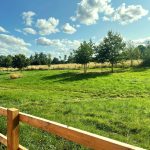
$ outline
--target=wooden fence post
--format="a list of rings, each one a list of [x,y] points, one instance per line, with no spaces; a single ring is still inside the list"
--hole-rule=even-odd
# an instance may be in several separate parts
[[[19,148],[19,110],[12,108],[11,109],[7,109],[7,150],[18,150]]]

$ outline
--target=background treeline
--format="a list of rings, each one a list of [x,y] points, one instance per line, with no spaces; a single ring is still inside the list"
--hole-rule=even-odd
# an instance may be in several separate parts
[[[87,64],[90,62],[104,63],[107,62],[111,64],[112,72],[113,72],[114,65],[118,63],[118,62],[122,63],[122,65],[128,60],[130,60],[131,64],[130,64],[132,68],[133,64],[133,60],[138,60],[136,61],[142,60],[142,64],[140,65],[146,66],[150,66],[150,43],[144,44],[146,45],[141,45],[135,46],[135,45],[132,41],[124,42],[123,38],[122,37],[119,33],[115,33],[111,31],[109,31],[106,37],[98,44],[100,45],[96,45],[90,40],[89,42],[85,41],[84,42],[80,44],[79,48],[77,50],[73,50],[73,51],[67,58],[67,55],[64,55],[64,57],[59,56],[59,58],[54,57],[53,60],[50,54],[38,53],[40,54],[36,53],[27,58],[24,54],[19,54],[14,56],[10,55],[6,56],[0,56],[0,67],[4,67],[8,68],[10,67],[17,68],[21,69],[30,65],[47,65],[50,67],[51,64],[58,64],[75,63],[82,64],[84,67],[84,71],[86,74],[87,68]]]

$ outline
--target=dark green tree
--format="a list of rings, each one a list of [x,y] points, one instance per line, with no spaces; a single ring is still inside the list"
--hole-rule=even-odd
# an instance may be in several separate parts
[[[51,58],[51,54],[48,54],[47,57],[47,62],[49,68],[51,65],[52,59]]]
[[[26,68],[29,64],[29,59],[24,56],[26,55],[20,54],[16,55],[13,57],[13,59],[12,63],[14,68],[19,68],[21,71],[25,66]]]
[[[94,45],[91,40],[88,42],[85,41],[79,45],[81,46],[76,50],[74,51],[74,55],[75,61],[76,63],[81,64],[84,66],[84,73],[88,72],[87,71],[87,63],[88,63],[92,60],[93,52],[94,52],[93,48],[94,46],[92,45]]]
[[[68,58],[67,62],[70,63],[74,63],[74,57],[72,51],[68,57]]]
[[[8,68],[11,67],[12,67],[12,65],[13,57],[10,55],[9,55],[5,57],[4,62],[4,67]]]
[[[54,57],[52,61],[52,64],[59,64],[60,62],[58,58]]]
[[[150,67],[150,45],[147,45],[145,51],[144,49],[143,59],[142,66],[149,67]]]
[[[111,69],[113,73],[114,68],[114,64],[115,64],[120,61],[120,56],[124,49],[126,44],[125,43],[123,40],[123,39],[120,34],[116,33],[111,32],[113,31],[109,31],[107,35],[103,40],[101,44],[99,45],[98,54],[97,52],[97,57],[98,61],[103,63],[104,62],[109,62],[111,65]]]

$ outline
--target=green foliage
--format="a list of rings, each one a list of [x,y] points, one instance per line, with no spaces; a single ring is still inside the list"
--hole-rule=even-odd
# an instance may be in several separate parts
[[[12,63],[14,68],[18,68],[21,69],[29,65],[29,59],[26,58],[25,55],[19,54],[20,55],[15,55],[13,58],[13,59]]]
[[[47,54],[49,55],[47,55],[43,53],[38,53],[40,54],[36,53],[35,54],[33,57],[31,54],[30,61],[31,65],[49,65],[51,62],[51,55]]]
[[[113,73],[113,68],[115,63],[119,62],[121,53],[122,53],[125,47],[125,43],[124,43],[122,38],[119,33],[114,33],[111,31],[109,31],[107,35],[103,40],[99,46],[98,45],[97,51],[97,55],[96,57],[98,61],[102,63],[107,62],[109,62],[112,66],[112,71]]]
[[[139,60],[142,58],[142,51],[143,47],[140,46],[136,47],[134,43],[132,41],[128,41],[126,45],[126,49],[125,52],[126,56],[126,60],[130,60],[130,66],[133,67],[133,61],[136,60],[138,61]]]
[[[12,67],[12,63],[13,57],[10,55],[6,56],[0,56],[0,67],[4,67],[9,68],[7,67]]]
[[[52,64],[59,64],[59,59],[55,57],[54,57],[52,61]]]
[[[68,58],[67,62],[70,63],[74,63],[75,62],[74,57],[72,51],[68,57]]]
[[[143,61],[142,66],[146,66],[150,67],[150,45],[147,45],[146,49],[144,51],[143,57]]]
[[[87,63],[89,63],[92,59],[93,53],[94,53],[93,49],[93,45],[92,41],[89,41],[88,44],[85,40],[83,43],[81,43],[80,47],[76,50],[74,50],[74,56],[75,62],[79,64],[83,64],[84,66],[84,73],[86,73],[87,69]]]

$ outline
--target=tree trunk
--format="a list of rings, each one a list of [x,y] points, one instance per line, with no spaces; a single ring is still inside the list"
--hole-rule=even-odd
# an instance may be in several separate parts
[[[84,74],[88,73],[87,72],[87,64],[84,64]]]
[[[133,59],[131,59],[131,67],[133,67]]]
[[[114,64],[112,63],[111,70],[112,74],[114,71]]]

